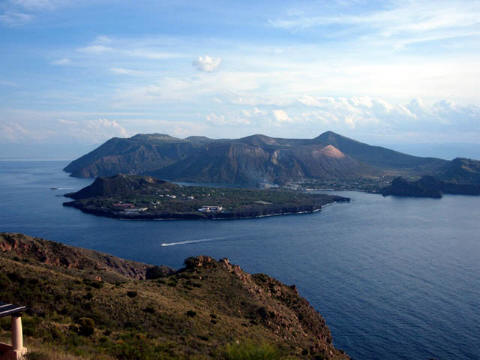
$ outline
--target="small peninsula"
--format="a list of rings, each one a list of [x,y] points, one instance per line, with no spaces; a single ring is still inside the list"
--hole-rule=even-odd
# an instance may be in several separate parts
[[[319,194],[274,188],[265,190],[240,188],[222,188],[202,186],[187,186],[175,184],[148,176],[128,175],[121,174],[110,177],[99,177],[90,185],[74,193],[69,193],[64,196],[74,199],[62,205],[77,208],[84,212],[102,216],[125,219],[238,219],[302,213],[312,213],[320,210],[325,205],[335,202],[348,202],[349,198],[333,195]]]

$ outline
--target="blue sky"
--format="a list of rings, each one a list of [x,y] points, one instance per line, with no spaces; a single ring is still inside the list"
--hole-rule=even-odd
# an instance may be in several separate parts
[[[261,1],[220,1],[0,0],[0,142],[12,155],[25,144],[84,148],[97,144],[113,136],[129,136],[141,132],[167,133],[176,136],[203,135],[213,137],[238,137],[258,133],[284,137],[313,137],[329,129],[374,144],[396,144],[407,149],[409,144],[460,144],[464,155],[480,143],[480,1]]]

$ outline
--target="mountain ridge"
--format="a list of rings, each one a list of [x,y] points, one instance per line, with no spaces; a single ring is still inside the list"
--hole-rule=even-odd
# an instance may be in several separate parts
[[[475,160],[469,165],[474,171],[463,171],[465,165],[454,167],[455,162],[429,157],[420,157],[403,153],[379,146],[372,146],[338,134],[331,131],[327,131],[312,139],[298,139],[276,138],[261,134],[256,134],[236,139],[214,139],[198,136],[193,136],[182,139],[163,134],[138,134],[129,138],[112,138],[93,151],[71,162],[64,170],[77,177],[111,176],[119,173],[143,175],[149,175],[173,181],[232,184],[237,185],[282,184],[312,180],[348,180],[366,178],[379,178],[383,176],[418,176],[431,175],[458,176],[459,180],[480,181],[480,168]]]

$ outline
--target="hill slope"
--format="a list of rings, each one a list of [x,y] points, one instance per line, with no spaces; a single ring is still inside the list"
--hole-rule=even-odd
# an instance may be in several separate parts
[[[142,271],[148,266],[85,250],[66,246],[19,234],[4,234],[0,235],[0,300],[28,305],[30,309],[24,318],[24,325],[27,347],[40,342],[52,349],[59,349],[82,357],[96,359],[169,359],[202,358],[233,359],[232,355],[241,351],[270,354],[269,359],[291,358],[348,359],[346,355],[333,347],[330,332],[323,318],[298,293],[294,286],[287,286],[263,274],[250,275],[225,259],[220,261],[204,256],[186,259],[184,268],[174,272],[166,272],[159,268],[149,272],[151,280],[138,280],[137,274],[122,270],[131,266]],[[2,319],[0,329],[7,329],[10,325]],[[0,337],[7,335],[4,330],[0,330]],[[70,265],[73,256],[75,266]],[[100,270],[98,264],[107,267]]]
[[[417,157],[401,153],[381,147],[365,144],[332,132],[326,132],[313,139],[289,139],[273,138],[263,135],[254,135],[238,139],[225,139],[215,140],[203,137],[192,137],[181,139],[159,134],[147,135],[139,135],[126,139],[113,138],[92,152],[70,163],[64,170],[75,176],[82,177],[109,176],[119,173],[150,175],[176,181],[240,184],[257,185],[261,183],[282,183],[314,179],[326,180],[363,178],[388,174],[415,175],[435,174],[449,163],[445,160]]]

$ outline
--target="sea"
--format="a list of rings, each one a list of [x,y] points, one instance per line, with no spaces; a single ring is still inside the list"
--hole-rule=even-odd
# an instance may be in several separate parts
[[[226,257],[250,273],[266,273],[288,284],[295,284],[299,291],[326,320],[337,347],[343,349],[354,359],[403,359],[407,360],[450,359],[480,359],[480,197],[462,196],[445,196],[441,199],[396,198],[358,192],[336,192],[351,198],[351,202],[328,205],[319,213],[242,220],[144,221],[109,219],[83,213],[76,209],[62,206],[63,194],[77,190],[91,183],[91,179],[72,178],[62,171],[67,161],[0,161],[0,231],[24,233],[71,245],[93,249],[134,260],[180,268],[187,257],[201,254],[221,258]]]

